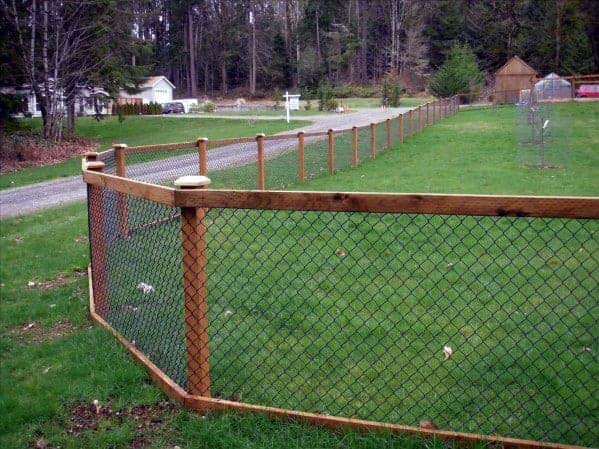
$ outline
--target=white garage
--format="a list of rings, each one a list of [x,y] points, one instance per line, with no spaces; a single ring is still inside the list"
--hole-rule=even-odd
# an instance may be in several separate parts
[[[164,76],[151,76],[144,83],[140,85],[140,92],[130,94],[123,90],[120,91],[119,98],[121,99],[120,103],[137,102],[140,100],[144,104],[155,102],[160,104],[173,101],[173,90],[176,87]]]

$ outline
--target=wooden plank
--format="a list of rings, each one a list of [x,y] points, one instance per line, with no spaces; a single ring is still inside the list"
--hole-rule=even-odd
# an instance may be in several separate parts
[[[263,190],[265,189],[265,178],[264,155],[264,134],[259,134],[256,136],[257,148],[257,156],[258,178],[258,189]]]
[[[117,204],[118,213],[119,233],[122,238],[126,238],[129,232],[128,227],[128,207],[127,196],[123,193],[119,193],[118,198],[118,206]],[[115,144],[113,146],[115,157],[116,166],[115,171],[116,175],[123,178],[126,178],[126,154],[127,144]]]
[[[184,207],[237,208],[278,210],[329,211],[428,214],[487,216],[587,218],[599,219],[599,197],[553,197],[473,195],[446,195],[411,193],[400,194],[394,193],[361,193],[254,191],[216,190],[205,191],[175,191],[175,205]]]
[[[208,171],[207,158],[207,154],[208,140],[206,137],[202,137],[197,140],[198,149],[199,171],[200,176],[207,176]]]
[[[126,154],[146,153],[151,152],[170,151],[174,151],[187,148],[192,149],[196,147],[196,142],[180,142],[176,143],[172,143],[152,145],[131,147],[127,147]]]
[[[207,282],[206,269],[207,261],[205,236],[206,232],[205,217],[206,209],[194,207],[190,208],[183,208],[181,214],[182,220],[181,228],[183,255],[183,287],[185,299],[185,314],[187,375],[188,391],[201,396],[210,396],[210,378],[209,361],[208,328]]]
[[[329,175],[333,175],[335,170],[334,163],[334,132],[331,128],[328,131],[328,171]]]
[[[83,170],[83,179],[86,183],[103,187],[119,192],[129,194],[134,196],[168,205],[174,205],[175,194],[175,189],[120,177],[104,173],[102,174],[87,170]]]
[[[359,161],[358,132],[358,128],[354,126],[352,129],[352,164],[355,169],[359,166]]]
[[[386,125],[386,149],[390,149],[391,147],[391,119],[387,119],[385,123]]]
[[[376,124],[371,122],[370,127],[370,156],[373,160],[376,156]]]
[[[297,133],[298,143],[298,178],[301,183],[305,182],[305,157],[304,134],[303,130]]]
[[[399,117],[398,124],[399,141],[402,145],[404,142],[404,115],[406,115],[402,113]]]
[[[443,430],[433,430],[410,426],[357,419],[332,416],[243,403],[219,399],[187,395],[184,399],[184,406],[192,410],[201,412],[214,411],[233,411],[265,414],[272,418],[301,422],[334,430],[346,429],[364,432],[384,432],[398,434],[414,435],[432,438],[437,438],[449,441],[458,441],[466,443],[473,443],[482,442],[500,445],[505,448],[534,449],[583,449],[579,446],[544,442],[520,439]]]

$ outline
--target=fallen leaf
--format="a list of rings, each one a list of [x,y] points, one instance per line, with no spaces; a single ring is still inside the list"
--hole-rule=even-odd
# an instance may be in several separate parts
[[[341,257],[345,257],[346,255],[346,253],[344,249],[342,248],[337,248],[335,252],[337,256]]]
[[[447,360],[453,355],[453,351],[451,347],[446,345],[446,346],[443,347],[443,351],[445,360]]]
[[[438,426],[432,421],[426,420],[424,420],[419,423],[420,428],[430,430],[434,430],[438,429]]]

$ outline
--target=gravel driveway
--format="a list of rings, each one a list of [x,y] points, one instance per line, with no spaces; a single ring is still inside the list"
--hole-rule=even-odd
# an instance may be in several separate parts
[[[10,189],[0,190],[0,218],[23,215],[47,208],[68,204],[85,199],[86,188],[79,175]],[[393,108],[386,110],[372,108],[349,113],[304,117],[315,123],[298,129],[282,132],[285,134],[302,130],[307,132],[324,131],[331,129],[342,129],[381,121],[407,111],[412,108]],[[132,178],[155,182],[175,179],[179,176],[193,174],[197,167],[195,157],[192,162],[189,155],[129,166],[126,173]],[[234,144],[209,150],[208,153],[208,170],[213,170],[246,164],[254,160],[255,152],[244,151],[243,145]],[[265,157],[269,158],[274,156],[295,144],[295,140],[268,141],[264,142]],[[252,117],[244,116],[239,118],[247,119]]]

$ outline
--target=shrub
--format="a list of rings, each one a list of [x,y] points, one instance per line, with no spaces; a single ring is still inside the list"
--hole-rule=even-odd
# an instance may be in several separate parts
[[[468,46],[458,44],[451,49],[446,60],[432,77],[431,76],[429,87],[432,93],[439,97],[446,97],[461,93],[475,93],[480,90],[483,80],[483,75],[478,66],[476,57],[472,51]]]
[[[203,112],[210,113],[214,112],[216,108],[215,104],[212,102],[208,100],[206,100],[202,105],[201,107],[203,111]]]
[[[319,104],[318,107],[319,111],[334,111],[338,106],[338,102],[334,97],[334,93],[333,88],[329,85],[324,83],[319,86],[318,93],[318,100]]]
[[[400,95],[402,90],[399,78],[396,74],[390,72],[385,75],[383,79],[382,90],[382,103],[387,106],[396,107],[400,106]]]
[[[309,98],[305,104],[304,109],[307,111],[311,110],[312,104],[311,105],[311,101]]]

